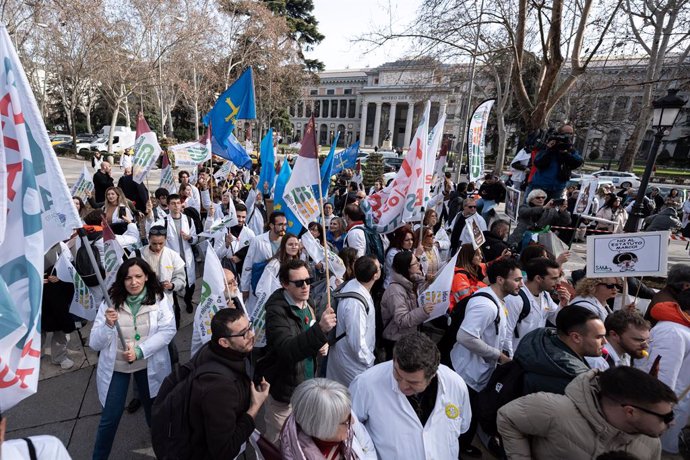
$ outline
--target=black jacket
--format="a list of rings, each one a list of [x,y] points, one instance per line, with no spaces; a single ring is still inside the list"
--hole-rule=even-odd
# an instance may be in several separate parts
[[[318,319],[308,330],[304,331],[299,317],[293,312],[284,295],[284,288],[280,288],[269,297],[265,305],[266,313],[266,340],[265,355],[258,360],[255,373],[254,380],[260,380],[263,376],[270,384],[270,394],[275,400],[288,403],[296,387],[304,381],[304,359],[311,359],[315,361],[319,349],[327,342],[327,338],[318,325]]]
[[[485,262],[489,262],[494,260],[501,256],[504,250],[509,248],[509,245],[503,240],[499,238],[493,234],[489,231],[483,231],[486,241],[481,247]]]
[[[138,211],[144,213],[146,212],[146,206],[149,196],[148,191],[145,185],[136,183],[133,179],[133,175],[123,175],[118,182],[118,187],[122,189],[126,198],[133,202]]]
[[[237,456],[243,443],[247,441],[255,428],[255,423],[252,417],[246,413],[250,405],[251,391],[249,386],[251,382],[245,370],[245,357],[238,353],[228,350],[210,342],[202,347],[193,358],[197,367],[210,361],[216,361],[231,370],[230,376],[213,373],[204,374],[197,378],[192,387],[189,411],[191,432],[190,440],[195,459],[231,459]]]
[[[506,192],[505,186],[500,180],[492,183],[485,182],[480,186],[479,191],[479,195],[485,200],[492,200],[498,203],[502,202],[505,198]]]
[[[95,173],[93,177],[94,189],[94,200],[97,202],[105,202],[105,191],[110,187],[114,186],[114,182],[113,178],[109,175],[105,174],[99,170]]]

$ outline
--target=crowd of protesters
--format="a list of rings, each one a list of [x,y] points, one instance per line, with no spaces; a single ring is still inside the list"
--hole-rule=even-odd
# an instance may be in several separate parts
[[[578,188],[569,183],[570,172],[582,165],[582,158],[572,147],[572,128],[565,126],[539,144],[521,150],[511,163],[512,179],[508,184],[488,173],[479,184],[451,181],[449,174],[434,181],[430,210],[389,234],[371,232],[361,203],[368,195],[348,169],[340,173],[324,206],[324,217],[297,234],[289,232],[286,214],[272,209],[271,195],[261,192],[256,171],[239,171],[219,180],[203,164],[195,171],[178,170],[177,194],[160,187],[153,194],[132,180],[129,166],[115,187],[109,162],[98,161],[93,197],[75,200],[93,247],[103,261],[103,241],[110,231],[126,252],[109,293],[114,305],[101,304],[87,342],[99,355],[97,379],[99,399],[103,408],[92,458],[101,460],[109,456],[122,413],[142,406],[158,447],[156,406],[170,400],[173,369],[191,368],[186,442],[194,458],[222,459],[238,457],[261,426],[260,449],[266,458],[309,459],[450,459],[488,456],[543,459],[622,458],[679,458],[690,407],[690,265],[678,264],[670,268],[666,286],[657,292],[634,280],[639,298],[652,298],[646,313],[620,291],[632,278],[588,278],[586,271],[563,269],[571,254],[563,247],[594,232],[622,233],[636,193],[602,185],[586,215],[575,214]],[[184,314],[194,314],[199,300],[203,263],[209,250],[221,259],[228,308],[218,311],[207,326],[212,333],[202,341],[195,330],[190,363],[177,363],[174,340]],[[66,338],[74,329],[74,321],[67,321],[71,286],[56,279],[53,269],[61,249],[56,246],[46,256],[44,308],[44,331],[52,331],[51,361],[66,370],[74,364],[66,353]],[[673,193],[664,198],[652,187],[643,230],[676,230],[688,225],[690,202]],[[434,306],[419,296],[457,252],[446,316],[428,322]],[[344,275],[314,260],[305,249],[304,238],[313,238],[342,261]],[[506,199],[506,185],[523,189],[525,198],[517,210],[515,226],[497,214],[497,205]],[[256,310],[265,309],[265,344],[255,340]],[[484,403],[501,386],[512,393],[501,405]],[[232,211],[238,224],[209,233],[210,229]],[[477,248],[469,221],[477,223],[486,241]],[[547,244],[539,237],[547,227],[564,245]],[[135,400],[126,402],[130,379],[135,382]],[[76,254],[81,244],[77,238],[66,246]],[[381,178],[370,194],[386,185]]]

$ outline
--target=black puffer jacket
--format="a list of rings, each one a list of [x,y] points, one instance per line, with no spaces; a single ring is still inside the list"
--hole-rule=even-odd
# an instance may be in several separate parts
[[[304,359],[314,359],[314,366],[316,370],[316,357],[320,348],[327,342],[327,338],[318,325],[318,319],[307,331],[303,330],[300,318],[293,312],[291,307],[284,295],[284,289],[280,288],[269,297],[266,303],[266,344],[265,355],[258,360],[255,373],[254,380],[260,380],[263,376],[270,384],[270,395],[277,401],[288,403],[296,387],[304,381],[305,370]]]

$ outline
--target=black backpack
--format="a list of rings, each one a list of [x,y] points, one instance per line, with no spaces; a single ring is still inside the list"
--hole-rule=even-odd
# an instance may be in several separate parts
[[[366,242],[366,246],[365,255],[371,256],[377,258],[380,264],[382,272],[385,260],[383,243],[380,236],[378,232],[365,226],[358,227],[363,230],[365,237]]]
[[[219,362],[211,361],[196,367],[193,359],[182,365],[177,367],[163,381],[151,410],[151,433],[152,445],[156,458],[163,460],[193,459],[190,442],[191,429],[189,415],[189,407],[194,380],[202,375],[210,373],[233,377],[233,371]]]
[[[339,303],[342,299],[350,298],[358,300],[364,307],[365,312],[368,316],[370,310],[366,299],[360,294],[356,292],[334,292],[331,296],[331,307],[337,315],[337,311]],[[335,327],[328,333],[328,340],[329,346],[333,346],[347,335],[347,331],[343,331],[340,335],[336,335],[336,329]],[[325,296],[324,296],[322,301],[326,304],[327,300]],[[324,310],[326,307],[324,304]]]
[[[495,368],[485,388],[478,393],[477,407],[479,410],[473,412],[473,417],[476,417],[479,424],[487,435],[493,436],[498,434],[497,426],[496,422],[498,410],[506,404],[524,395],[524,379],[525,371],[517,361],[513,360],[505,364],[499,365]]]
[[[518,325],[530,314],[531,308],[531,304],[525,292],[521,288],[519,291],[519,295],[523,302],[521,311],[520,311],[516,325],[513,332],[515,339],[520,337],[518,330]]]
[[[98,286],[98,281],[95,269],[91,263],[86,247],[83,243],[77,251],[74,261],[74,265],[77,272],[81,277],[86,285],[90,287]],[[100,258],[100,253],[95,244],[97,238],[89,242],[97,265],[102,276],[104,279],[106,273]]]
[[[484,297],[489,299],[497,306],[497,313],[494,322],[496,333],[498,333],[498,326],[500,323],[500,307],[496,302],[493,296],[485,292],[477,292],[465,298],[455,305],[452,311],[445,315],[448,327],[438,345],[441,356],[441,363],[446,365],[452,368],[450,353],[457,340],[457,333],[464,319],[467,305],[471,299],[478,297]]]

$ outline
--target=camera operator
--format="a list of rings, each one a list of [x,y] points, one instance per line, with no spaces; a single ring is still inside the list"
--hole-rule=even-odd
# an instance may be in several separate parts
[[[526,192],[527,196],[534,189],[540,189],[546,192],[548,200],[561,198],[566,184],[570,177],[572,170],[579,168],[584,162],[583,158],[573,147],[572,140],[574,132],[572,126],[564,125],[555,133],[548,137],[548,141],[540,149],[535,157],[534,164],[537,170]]]

